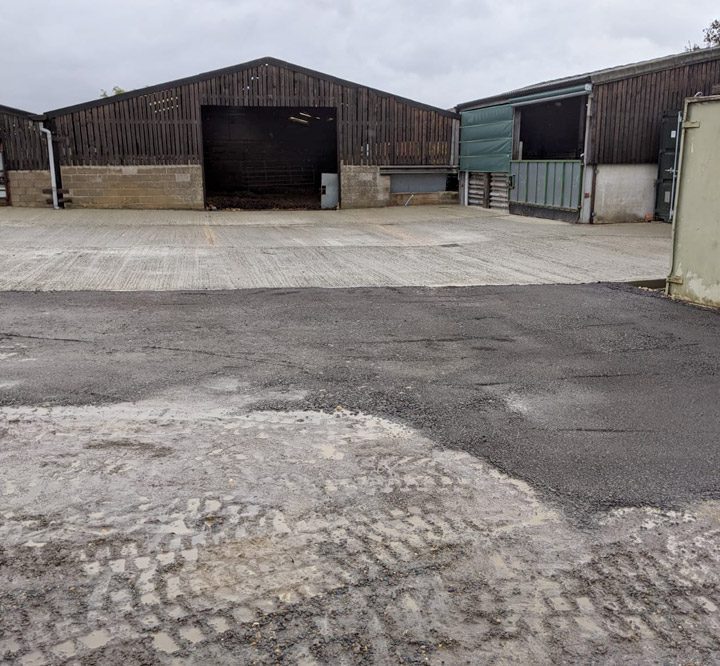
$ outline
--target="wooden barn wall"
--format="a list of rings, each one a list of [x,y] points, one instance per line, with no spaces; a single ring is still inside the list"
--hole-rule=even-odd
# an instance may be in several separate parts
[[[5,167],[8,171],[13,170],[37,170],[48,169],[47,150],[44,138],[37,125],[31,121],[25,116],[0,109],[0,138],[4,147]]]
[[[268,64],[220,75],[210,79],[196,81],[87,108],[72,110],[53,118],[61,164],[87,166],[95,165],[198,164],[202,161],[201,105],[335,107],[337,111],[338,141],[338,158],[348,164],[446,165],[451,163],[454,117],[414,106],[396,98],[364,87],[346,86],[339,82]]]
[[[714,85],[720,83],[720,59],[646,74],[593,86],[594,110],[591,132],[593,150],[590,155],[590,162],[598,164],[633,164],[658,162],[660,122],[664,112],[682,109],[684,99],[700,91],[709,96]]]

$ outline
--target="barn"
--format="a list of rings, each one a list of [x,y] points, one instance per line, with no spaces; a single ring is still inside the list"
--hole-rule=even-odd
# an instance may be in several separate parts
[[[49,184],[55,186],[59,205],[73,207],[148,208],[336,208],[372,207],[408,203],[457,202],[456,148],[460,117],[454,112],[433,107],[268,57],[219,70],[51,111],[36,117],[36,127],[17,127],[33,116],[18,116],[9,125],[0,123],[0,135],[5,142],[9,199],[13,205],[47,205]],[[52,156],[48,156],[37,127],[40,122],[52,133]],[[49,159],[56,161],[55,180],[51,182]],[[29,182],[37,185],[28,191]]]
[[[18,200],[29,205],[44,205],[45,196],[41,190],[49,187],[49,166],[47,148],[36,116],[30,112],[0,105],[0,205],[7,205],[10,201],[10,174],[13,173],[13,186],[17,194]]]
[[[537,84],[490,97],[459,104],[455,109],[461,114],[460,160],[461,203],[505,210],[516,214],[562,219],[575,222],[623,222],[654,218],[669,221],[670,217],[679,117],[685,97],[712,94],[720,85],[720,48],[709,48]]]

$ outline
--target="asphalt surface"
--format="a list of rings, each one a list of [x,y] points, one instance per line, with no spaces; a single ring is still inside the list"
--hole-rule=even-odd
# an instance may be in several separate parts
[[[322,289],[171,293],[0,293],[0,405],[93,405],[145,399],[157,392],[225,376],[239,377],[252,390],[303,391],[302,400],[267,400],[264,409],[345,409],[388,418],[417,428],[443,447],[465,451],[521,479],[580,519],[607,507],[649,505],[667,508],[720,495],[719,464],[720,331],[718,313],[682,305],[643,290],[607,285],[443,288]]]

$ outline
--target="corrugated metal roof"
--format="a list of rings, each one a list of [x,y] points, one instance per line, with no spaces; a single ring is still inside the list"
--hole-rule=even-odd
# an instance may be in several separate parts
[[[692,64],[720,59],[720,46],[697,50],[629,64],[607,68],[573,76],[551,80],[534,84],[502,93],[459,104],[454,108],[458,111],[504,103],[514,98],[558,88],[578,85],[586,83],[605,83],[651,72],[674,68]]]

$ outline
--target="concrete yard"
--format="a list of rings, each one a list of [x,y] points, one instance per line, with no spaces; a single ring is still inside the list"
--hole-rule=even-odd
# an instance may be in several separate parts
[[[619,285],[540,285],[451,288],[297,289],[178,293],[1,293],[0,298],[0,657],[13,664],[421,664],[515,663],[520,664],[703,664],[716,662],[720,649],[720,499],[717,397],[720,393],[720,321],[717,313],[678,304],[644,290]]]
[[[659,223],[608,225],[573,225],[456,206],[337,211],[195,212],[185,211],[52,210],[0,208],[0,290],[172,290],[309,287],[424,286],[568,283],[662,279],[669,272],[670,226]]]

